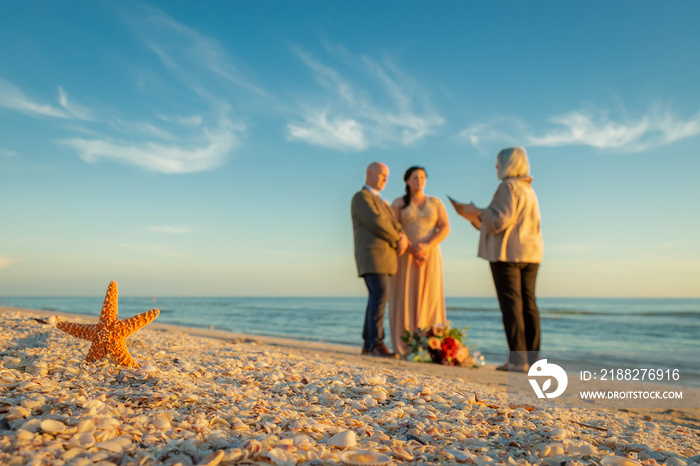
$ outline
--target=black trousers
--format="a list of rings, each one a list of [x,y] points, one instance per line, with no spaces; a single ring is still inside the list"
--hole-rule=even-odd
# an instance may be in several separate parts
[[[371,351],[376,345],[382,343],[384,338],[384,316],[389,294],[390,275],[386,274],[365,274],[363,277],[369,293],[363,330],[364,348]]]
[[[510,351],[508,362],[514,364],[533,364],[539,359],[540,343],[540,324],[539,311],[537,307],[535,293],[536,280],[539,267],[539,263],[491,262],[490,265],[502,315],[505,332]]]

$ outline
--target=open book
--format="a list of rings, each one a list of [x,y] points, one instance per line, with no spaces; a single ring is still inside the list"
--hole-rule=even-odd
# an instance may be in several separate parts
[[[481,221],[479,218],[477,213],[466,212],[465,208],[467,204],[461,203],[455,200],[455,199],[448,195],[447,197],[453,206],[455,210],[458,214],[466,219],[477,229],[481,229]]]

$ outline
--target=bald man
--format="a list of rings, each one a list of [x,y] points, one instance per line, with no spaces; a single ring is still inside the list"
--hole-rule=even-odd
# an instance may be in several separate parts
[[[358,275],[364,279],[369,293],[364,322],[362,354],[369,354],[373,356],[395,358],[395,354],[389,351],[384,342],[384,315],[388,298],[390,277],[397,272],[397,255],[403,254],[407,246],[407,239],[394,215],[393,210],[387,202],[381,199],[380,194],[388,181],[389,169],[385,164],[376,162],[367,166],[365,186],[354,195],[351,204],[351,215],[353,224],[355,256]]]

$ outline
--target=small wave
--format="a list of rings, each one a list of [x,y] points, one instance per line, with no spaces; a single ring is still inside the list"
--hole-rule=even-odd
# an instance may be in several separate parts
[[[541,309],[542,313],[546,314],[559,315],[607,315],[605,316],[615,315],[615,313],[601,312],[596,311],[576,310],[566,310],[552,309],[554,310]]]
[[[607,312],[584,310],[546,309],[539,308],[543,315],[559,315],[564,316],[568,315],[573,316],[618,316],[641,317],[672,317],[681,318],[700,319],[700,312],[694,311],[668,311],[646,312]]]

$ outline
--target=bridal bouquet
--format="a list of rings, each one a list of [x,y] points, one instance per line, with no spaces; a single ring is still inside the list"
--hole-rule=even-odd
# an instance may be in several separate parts
[[[476,366],[483,365],[483,357],[477,351],[471,354],[467,346],[467,326],[461,329],[451,328],[449,321],[443,324],[438,324],[428,329],[417,329],[411,334],[407,329],[402,339],[407,343],[409,352],[407,360],[418,362],[429,362],[454,366]]]

